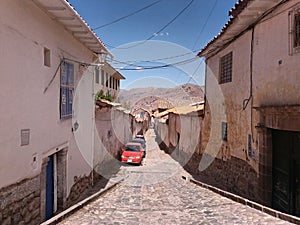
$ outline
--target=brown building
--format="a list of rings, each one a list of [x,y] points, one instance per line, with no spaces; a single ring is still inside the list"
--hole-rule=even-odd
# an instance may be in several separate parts
[[[300,216],[300,73],[300,0],[279,1],[240,0],[230,12],[231,18],[219,34],[200,51],[198,57],[206,57],[206,98],[205,117],[203,127],[202,147],[199,177],[209,183],[287,213]]]

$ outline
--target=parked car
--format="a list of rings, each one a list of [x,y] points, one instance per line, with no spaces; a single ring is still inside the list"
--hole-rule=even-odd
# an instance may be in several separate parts
[[[141,165],[144,152],[144,149],[143,149],[141,144],[139,143],[128,142],[122,149],[121,162],[138,164]]]
[[[138,134],[137,133],[136,138],[139,138],[145,140],[145,139],[144,135]]]
[[[141,144],[144,151],[143,158],[146,156],[146,141],[143,139],[139,138],[135,138],[130,142],[136,143],[140,143]]]

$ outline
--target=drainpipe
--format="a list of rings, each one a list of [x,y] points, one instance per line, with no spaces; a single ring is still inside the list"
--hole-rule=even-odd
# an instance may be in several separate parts
[[[252,110],[253,104],[253,59],[254,43],[255,29],[255,25],[254,25],[251,30],[252,31],[251,38],[251,42],[250,59],[250,81],[249,92],[249,96],[248,98],[243,100],[243,111],[246,110],[247,107],[251,100],[250,116],[250,120],[251,132],[252,142],[254,142],[253,131],[253,108]]]
[[[243,100],[243,109],[244,111],[247,107],[249,103],[252,99],[253,95],[252,96],[253,92],[253,57],[254,41],[254,28],[255,28],[253,25],[252,30],[251,43],[250,60],[250,86],[249,93],[250,93],[248,98]]]

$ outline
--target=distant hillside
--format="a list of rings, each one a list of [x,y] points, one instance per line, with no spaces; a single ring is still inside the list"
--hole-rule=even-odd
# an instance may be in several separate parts
[[[158,107],[163,108],[169,108],[171,107],[188,105],[195,102],[203,101],[203,87],[197,85],[191,84],[185,84],[183,85],[177,86],[173,88],[153,88],[155,87],[147,88],[139,88],[128,90],[121,90],[119,97],[119,100],[123,107],[129,109],[133,112],[141,108],[151,111],[157,109]]]

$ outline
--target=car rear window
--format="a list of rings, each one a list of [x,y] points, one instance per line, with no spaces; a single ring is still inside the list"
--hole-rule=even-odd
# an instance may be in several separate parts
[[[133,145],[129,145],[125,147],[125,151],[129,151],[138,152],[140,151],[140,146]]]

